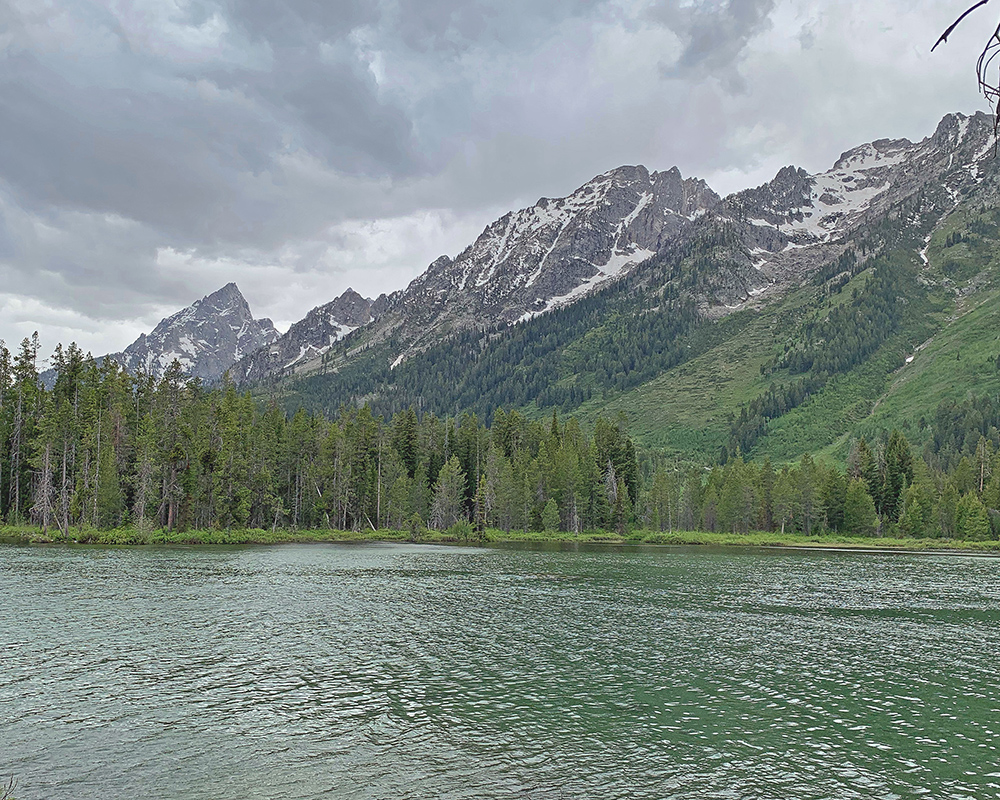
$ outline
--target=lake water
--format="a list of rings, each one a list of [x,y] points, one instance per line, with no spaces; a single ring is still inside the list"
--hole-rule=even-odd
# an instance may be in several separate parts
[[[535,551],[366,544],[229,548],[119,549],[0,546],[0,774],[17,776],[17,800],[321,798],[837,798],[1000,798],[1000,559],[970,557],[656,548]]]

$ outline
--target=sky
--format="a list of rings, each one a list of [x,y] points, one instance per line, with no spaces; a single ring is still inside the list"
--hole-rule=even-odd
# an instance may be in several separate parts
[[[96,355],[120,350],[166,315],[235,280],[257,316],[269,316],[281,330],[350,287],[369,297],[403,288],[438,256],[459,254],[494,218],[544,197],[561,197],[607,169],[637,163],[703,178],[721,195],[765,182],[787,163],[822,172],[845,150],[880,137],[923,139],[946,113],[988,110],[976,87],[975,59],[996,24],[1000,3],[978,10],[933,54],[929,48],[968,3],[959,0],[421,0],[0,0],[0,336],[10,349],[38,330],[43,354],[70,340]]]

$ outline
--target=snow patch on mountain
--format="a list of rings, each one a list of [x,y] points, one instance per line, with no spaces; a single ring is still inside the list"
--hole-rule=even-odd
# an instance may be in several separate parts
[[[592,292],[601,285],[612,279],[616,278],[624,272],[656,254],[653,250],[645,249],[636,249],[629,253],[614,253],[606,264],[600,266],[597,273],[565,294],[549,299],[542,308],[525,312],[516,322],[521,323],[552,310],[569,304]]]
[[[801,218],[792,218],[777,227],[788,235],[804,234],[809,238],[820,241],[827,241],[843,233],[845,225],[870,207],[872,202],[891,187],[892,168],[904,162],[915,147],[907,140],[883,141],[863,145],[842,155],[831,170],[809,177],[811,190],[803,205],[798,208]]]

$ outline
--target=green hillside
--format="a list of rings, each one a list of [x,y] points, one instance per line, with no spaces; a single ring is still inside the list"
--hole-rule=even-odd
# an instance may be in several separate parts
[[[913,360],[895,373],[873,412],[859,429],[865,431],[896,426],[905,430],[913,441],[921,441],[921,418],[928,421],[942,400],[961,400],[971,393],[978,395],[995,395],[1000,392],[1000,373],[997,368],[997,356],[1000,351],[1000,230],[997,226],[999,211],[973,215],[963,211],[950,218],[933,237],[927,251],[929,267],[923,272],[951,295],[937,329],[912,352]],[[947,246],[957,233],[963,237],[960,243]]]
[[[934,232],[927,247],[925,265],[912,241],[894,253],[899,266],[895,286],[901,307],[898,327],[861,363],[831,378],[803,404],[767,421],[766,430],[747,455],[780,462],[794,460],[804,452],[820,453],[842,462],[852,437],[864,435],[870,439],[897,427],[918,445],[930,435],[930,423],[941,400],[1000,394],[1000,371],[997,366],[1000,336],[1000,212],[957,210]],[[824,286],[810,285],[759,311],[740,313],[745,319],[730,321],[735,334],[701,355],[628,392],[607,400],[593,400],[579,409],[584,420],[621,412],[628,414],[634,436],[644,447],[675,456],[715,457],[730,441],[729,419],[773,384],[792,380],[789,369],[760,374],[788,340],[800,340],[806,327],[828,317],[833,309],[851,303],[851,295],[871,278],[870,268],[854,276],[838,293],[829,294]]]

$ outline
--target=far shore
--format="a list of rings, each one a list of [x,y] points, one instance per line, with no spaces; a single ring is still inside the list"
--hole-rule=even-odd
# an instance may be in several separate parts
[[[23,545],[47,545],[56,544],[109,546],[234,545],[262,545],[300,543],[340,543],[375,542],[470,545],[511,544],[579,544],[749,547],[824,550],[850,550],[886,552],[1000,554],[1000,541],[971,541],[947,539],[919,539],[876,537],[851,537],[833,534],[808,536],[797,533],[760,532],[738,533],[632,531],[624,535],[606,531],[592,531],[581,533],[487,530],[480,534],[467,530],[458,535],[451,531],[420,530],[416,532],[395,530],[364,531],[267,529],[170,531],[163,529],[142,530],[135,528],[70,530],[68,537],[51,528],[46,535],[41,528],[0,526],[0,543]]]

